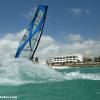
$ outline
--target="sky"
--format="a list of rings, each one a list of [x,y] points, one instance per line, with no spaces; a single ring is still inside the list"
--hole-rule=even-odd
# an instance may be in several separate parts
[[[44,46],[46,46],[51,43],[52,44],[51,48],[49,47],[44,48],[49,52],[49,53],[54,51],[55,53],[56,54],[64,52],[71,53],[80,53],[85,54],[96,55],[96,56],[100,54],[100,27],[99,29],[100,23],[100,0],[0,0],[0,37],[7,37],[8,33],[15,35],[15,33],[20,34],[20,32],[27,28],[35,13],[36,9],[36,7],[40,4],[48,5],[48,9],[46,21],[44,29],[43,38],[44,44],[43,43],[43,47],[46,41],[48,43]],[[65,51],[61,50],[62,51],[58,51],[59,47],[60,48],[63,47]],[[52,51],[48,51],[48,49],[50,50]],[[95,50],[95,54],[94,52]]]

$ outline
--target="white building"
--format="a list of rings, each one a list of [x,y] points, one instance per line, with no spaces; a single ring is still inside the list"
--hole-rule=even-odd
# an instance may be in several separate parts
[[[52,59],[52,63],[82,63],[83,61],[83,56],[80,54],[73,54],[73,55],[59,56],[57,56]]]

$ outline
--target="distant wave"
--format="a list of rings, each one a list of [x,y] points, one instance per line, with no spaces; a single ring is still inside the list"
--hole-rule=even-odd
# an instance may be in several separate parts
[[[100,73],[81,73],[78,71],[76,71],[74,72],[67,73],[63,76],[65,76],[65,79],[73,80],[74,79],[81,79],[94,80],[100,80]]]

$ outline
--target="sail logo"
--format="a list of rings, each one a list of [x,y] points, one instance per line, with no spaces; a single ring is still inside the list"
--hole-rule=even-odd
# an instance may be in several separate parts
[[[37,16],[35,23],[35,25],[32,32],[34,32],[38,26],[43,16],[43,12],[40,10]]]
[[[41,10],[38,14],[36,21],[36,23],[34,24],[38,25],[43,15],[43,12]]]

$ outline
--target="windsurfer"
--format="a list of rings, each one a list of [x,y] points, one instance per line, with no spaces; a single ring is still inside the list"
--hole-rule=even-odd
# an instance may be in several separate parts
[[[37,56],[35,59],[36,64],[37,63],[39,63],[39,60]]]
[[[39,61],[38,57],[35,57],[34,59],[33,55],[30,60],[31,61],[34,63],[35,61],[35,63],[39,63]]]

